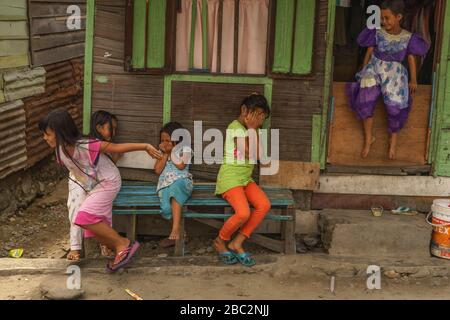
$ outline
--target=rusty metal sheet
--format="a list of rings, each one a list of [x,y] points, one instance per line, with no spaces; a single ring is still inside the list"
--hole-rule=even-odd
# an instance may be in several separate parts
[[[25,168],[27,164],[27,156],[26,143],[25,128],[26,120],[23,102],[20,100],[0,104],[0,179],[12,173]]]

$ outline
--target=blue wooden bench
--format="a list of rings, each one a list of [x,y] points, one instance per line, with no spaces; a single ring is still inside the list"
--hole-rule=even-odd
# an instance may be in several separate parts
[[[296,251],[295,230],[295,211],[294,207],[295,203],[293,199],[292,193],[289,189],[271,188],[263,188],[270,200],[272,208],[281,209],[281,214],[277,215],[268,213],[265,219],[268,220],[278,221],[282,224],[280,240],[275,239],[258,234],[253,234],[250,241],[274,251],[293,255]],[[136,231],[137,215],[160,215],[159,202],[155,184],[144,182],[124,181],[121,189],[117,197],[114,202],[113,215],[127,215],[129,218],[127,226],[127,238],[136,239]],[[184,237],[184,219],[190,218],[218,229],[222,228],[223,222],[232,214],[220,213],[195,212],[191,209],[192,207],[199,208],[203,207],[208,208],[226,208],[231,206],[226,201],[214,194],[215,184],[208,183],[194,184],[194,190],[191,198],[183,209],[183,216],[181,226],[180,235]],[[184,241],[181,236],[175,247],[175,255],[179,256],[184,254]]]

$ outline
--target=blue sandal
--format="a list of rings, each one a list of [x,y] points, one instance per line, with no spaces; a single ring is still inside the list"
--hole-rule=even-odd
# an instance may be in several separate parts
[[[238,260],[234,254],[232,252],[228,251],[226,252],[224,252],[218,253],[220,258],[222,262],[228,265],[232,265],[237,263],[238,261]]]
[[[246,252],[242,253],[233,252],[234,255],[237,260],[243,265],[249,267],[254,266],[256,263],[255,259],[252,258],[250,254]]]

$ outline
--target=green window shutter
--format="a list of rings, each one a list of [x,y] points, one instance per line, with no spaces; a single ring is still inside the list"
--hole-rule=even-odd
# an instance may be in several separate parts
[[[165,64],[166,7],[166,0],[134,0],[133,9],[133,34],[132,57],[131,61],[133,69],[152,69],[163,68]]]
[[[297,0],[296,21],[296,25],[294,45],[294,56],[292,68],[292,73],[297,74],[309,74],[312,70],[312,58],[314,34],[315,12],[315,0]]]
[[[148,35],[148,42],[147,65],[148,68],[163,68],[165,64],[165,48],[166,4],[166,0],[151,0],[149,7]]]
[[[312,62],[313,48],[316,0],[278,0],[276,8],[275,38],[274,53],[274,60],[272,68],[272,72],[296,74],[300,75],[309,74],[312,70]]]
[[[274,59],[272,70],[274,72],[278,72],[287,73],[291,71],[292,51],[293,44],[292,42],[294,27],[294,20],[295,0],[277,0],[276,13]]]
[[[141,69],[145,68],[145,32],[146,20],[145,22],[146,14],[146,0],[134,0],[133,9],[133,27],[132,66],[135,69]]]

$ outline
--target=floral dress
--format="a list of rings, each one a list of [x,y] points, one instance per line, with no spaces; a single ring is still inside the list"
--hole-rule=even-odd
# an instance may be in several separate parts
[[[408,78],[408,72],[406,68],[402,63],[408,55],[425,56],[429,48],[429,44],[417,34],[402,30],[400,34],[396,35],[392,35],[383,29],[369,29],[365,28],[360,34],[357,40],[358,44],[363,47],[374,47],[373,53],[368,63],[361,71],[356,74],[356,78],[357,82],[347,84],[346,91],[351,109],[356,112],[359,118],[363,120],[373,116],[378,97],[382,95],[388,116],[388,124],[389,132],[394,133],[399,131],[405,125],[412,103],[412,98],[409,93]]]

